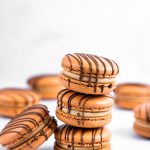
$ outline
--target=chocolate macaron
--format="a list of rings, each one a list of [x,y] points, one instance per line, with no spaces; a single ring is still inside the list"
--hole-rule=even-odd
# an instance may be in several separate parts
[[[64,122],[65,123],[73,126],[87,128],[95,128],[103,126],[109,123],[111,120],[112,115],[111,114],[112,104],[113,106],[114,101],[111,95],[89,95],[76,92],[67,89],[63,89],[65,90],[60,91],[58,95],[58,101],[57,105],[56,114],[57,118]]]
[[[111,133],[106,127],[89,129],[80,128],[74,127],[67,125],[62,125],[56,128],[54,135],[55,133],[55,138],[56,140],[54,148],[56,150],[110,150],[110,143]]]
[[[138,105],[138,104],[146,102],[150,102],[150,86],[144,84],[136,83],[122,83],[117,85],[115,95],[116,93],[116,102],[117,106],[121,107],[119,108],[131,109],[136,108],[134,107]]]
[[[33,150],[37,149],[40,145],[46,141],[54,131],[57,126],[56,120],[53,117],[49,116],[49,113],[47,107],[39,104],[40,105],[35,105],[30,107],[21,113],[19,114],[10,121],[0,133],[0,144],[8,148],[8,149],[19,150]]]
[[[116,83],[115,78],[119,72],[119,69],[117,63],[112,60],[102,57],[96,56],[96,55],[77,53],[73,53],[75,54],[71,54],[65,55],[63,59],[62,60],[62,64],[63,70],[60,75],[60,79],[63,85],[67,88],[71,90],[76,91],[81,93],[92,94],[105,94],[110,92],[114,90],[116,86]]]
[[[134,111],[135,117],[134,127],[133,127],[135,132],[139,135],[146,138],[150,138],[150,103],[145,103],[141,104],[135,107]]]
[[[3,116],[9,117],[13,117],[21,112],[28,107],[32,106],[33,105],[38,104],[40,100],[40,95],[37,93],[31,90],[21,89],[16,89],[13,88],[9,89],[4,89],[0,90],[0,115]]]
[[[37,91],[41,94],[43,100],[44,99],[56,99],[58,93],[63,87],[60,83],[59,78],[60,77],[56,74],[49,75],[51,74],[47,75],[42,75],[33,77],[28,80],[28,84],[32,87],[31,88]]]

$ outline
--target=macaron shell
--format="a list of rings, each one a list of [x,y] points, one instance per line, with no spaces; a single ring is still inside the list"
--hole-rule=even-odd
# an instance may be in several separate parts
[[[145,138],[150,138],[150,127],[148,128],[140,126],[137,124],[135,122],[133,128],[136,133],[141,136]]]
[[[40,99],[40,95],[37,95],[39,94],[35,92],[30,90],[22,89],[15,89],[11,88],[13,89],[4,89],[0,90],[0,105],[2,105],[6,104],[7,107],[7,105],[10,106],[16,106],[20,107],[29,106],[27,105],[31,106],[32,104],[36,104],[38,103]]]
[[[66,150],[66,149],[61,147],[55,142],[54,146],[54,150]],[[97,148],[94,150],[111,150],[111,148],[110,143],[108,146],[101,148]],[[89,149],[89,147],[83,148],[83,146],[79,148],[79,147],[73,149],[76,150],[91,150],[91,146]],[[67,148],[67,150],[72,150],[72,148]]]
[[[106,94],[113,91],[115,89],[116,85],[116,83],[115,82],[111,83],[110,81],[110,83],[106,83],[97,85],[96,90],[95,92],[95,88],[94,83],[93,83],[92,82],[90,87],[88,84],[88,83],[72,79],[73,78],[69,78],[65,76],[62,74],[60,74],[60,80],[63,86],[70,90],[71,90],[82,93],[89,94],[93,94],[97,95]],[[92,83],[93,85],[92,87]]]
[[[52,117],[50,117],[46,106],[42,105],[35,105],[25,110],[20,114],[19,114],[11,120],[1,132],[0,135],[0,144],[1,144],[11,149],[11,148],[18,149],[33,149],[39,146],[43,140],[42,138],[34,138],[37,137],[37,136],[40,137],[40,136],[48,138],[52,133],[57,126],[56,120]],[[31,144],[35,142],[37,144]]]
[[[54,74],[50,75],[51,74],[47,75],[41,75],[33,77],[28,80],[28,84],[31,86],[43,87],[47,87],[59,85],[60,84],[59,79],[59,75],[56,74],[52,75]]]
[[[78,74],[82,73],[81,72],[81,65],[84,69],[83,70],[83,73],[88,74],[90,74],[92,69],[92,74],[95,74],[108,76],[117,75],[119,71],[118,65],[113,61],[103,57],[99,57],[94,55],[87,54],[75,53],[73,54],[71,54],[65,55],[63,59],[62,60],[62,67],[66,70],[70,70],[68,71],[74,72]],[[99,72],[97,72],[97,67],[99,68]]]
[[[134,110],[135,118],[138,119],[143,120],[149,122],[150,122],[150,102],[148,103],[144,103],[140,105],[136,106],[136,108]]]
[[[54,99],[56,98],[58,93],[63,87],[60,83],[59,78],[59,76],[57,75],[39,75],[41,76],[36,76],[29,79],[28,82],[28,83],[30,86],[41,94],[43,99]]]
[[[109,94],[103,95],[88,95],[71,91],[67,89],[64,89],[59,92],[57,97],[58,99],[58,104],[63,106],[59,106],[61,107],[68,107],[70,101],[70,103],[71,109],[83,111],[94,112],[101,112],[106,111],[111,109],[114,103],[113,97]]]
[[[27,136],[29,135],[27,134],[29,129],[33,129],[32,130],[37,128],[37,125],[35,126],[36,125],[27,120],[29,119],[35,122],[40,125],[41,123],[41,119],[42,117],[44,121],[44,117],[42,116],[46,115],[47,111],[46,113],[46,108],[42,106],[42,107],[39,105],[34,105],[36,106],[31,107],[34,108],[34,109],[29,108],[25,110],[25,111],[20,114],[19,114],[10,121],[6,126],[7,127],[3,129],[0,135],[0,143],[4,145],[7,145],[9,143],[14,143],[14,142],[19,140],[16,140],[21,138],[21,135],[21,134],[23,135],[25,134]],[[12,129],[14,127],[14,123],[15,123],[15,127],[16,127],[14,131],[18,131],[17,132],[13,132],[9,132],[9,137],[8,134],[3,134],[4,131],[10,129]],[[27,125],[27,129],[23,127],[22,126],[22,125],[25,126]],[[16,126],[17,124],[18,122],[18,127]],[[20,134],[16,133],[19,132]],[[41,107],[39,108],[38,106],[39,106]],[[37,110],[36,108],[37,106]],[[24,120],[25,118],[25,122]],[[15,136],[15,140],[14,138]]]
[[[58,88],[54,88],[47,90],[48,89],[45,90],[41,89],[43,90],[38,89],[38,90],[42,96],[43,99],[47,100],[52,99],[56,99],[57,97],[58,92],[63,88],[61,86],[60,88],[56,87]]]
[[[20,108],[13,108],[5,107],[1,106],[3,107],[0,106],[0,116],[6,117],[10,118],[15,116],[20,113],[25,109],[26,109],[26,107]],[[7,112],[7,113],[6,114],[6,112]]]
[[[115,93],[116,93],[116,103],[118,107],[128,109],[133,109],[139,104],[147,102],[150,102],[150,86],[144,84],[128,83],[125,83],[117,85]]]
[[[25,109],[31,106],[39,103],[40,99],[41,98],[39,94],[33,91],[25,89],[17,89],[12,88],[8,89],[4,89],[0,90],[0,115],[6,117],[13,117],[21,112]]]
[[[91,147],[91,149],[95,147],[93,146],[98,147],[99,145],[99,148],[105,147],[109,146],[110,139],[111,137],[111,133],[106,127],[98,128],[87,129],[77,128],[72,126],[66,125],[62,125],[58,127],[57,127],[54,133],[55,135],[56,142],[62,144],[66,145],[70,145],[70,148],[80,147]]]
[[[52,123],[51,125],[51,129],[46,127],[46,129],[45,127],[42,131],[32,138],[30,140],[14,150],[35,150],[41,145],[52,135],[54,131],[57,126],[55,123]]]
[[[150,86],[146,85],[147,84],[133,83],[121,83],[123,84],[118,84],[116,88],[116,94],[120,95],[129,96],[150,96]]]
[[[129,101],[116,100],[115,102],[118,107],[125,109],[134,109],[137,105],[141,104],[139,103],[134,101],[132,102],[133,101],[127,102]],[[141,101],[141,103],[142,103],[142,102]]]
[[[108,115],[107,115],[100,117],[87,117],[85,118],[76,116],[69,114],[63,112],[57,108],[56,113],[57,118],[67,124],[78,127],[87,128],[96,128],[101,127],[107,124],[111,121],[112,117],[111,113]]]

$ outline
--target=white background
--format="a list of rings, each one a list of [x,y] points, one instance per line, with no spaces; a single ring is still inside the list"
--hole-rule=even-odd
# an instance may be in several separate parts
[[[1,0],[0,3],[0,88],[7,87],[27,87],[26,82],[27,78],[35,74],[50,73],[59,73],[61,69],[61,59],[66,53],[79,52],[91,53],[104,56],[115,60],[120,65],[120,73],[118,77],[118,82],[141,82],[149,84],[150,82],[150,17],[149,0],[67,0],[45,0],[41,1],[37,0]],[[139,149],[148,150],[150,145],[149,141],[144,139],[139,138],[132,132],[133,116],[132,111],[125,111],[114,108],[114,118],[111,125],[113,135],[112,138],[112,150],[126,150]],[[7,120],[0,118],[1,129]],[[43,147],[48,146],[54,141],[52,137]],[[50,105],[56,105],[49,102],[50,111],[54,114],[54,108]]]

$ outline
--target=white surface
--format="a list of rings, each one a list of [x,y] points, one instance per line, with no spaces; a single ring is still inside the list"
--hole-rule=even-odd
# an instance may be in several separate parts
[[[13,86],[23,84],[28,77],[34,74],[46,72],[60,72],[60,61],[64,54],[71,52],[84,52],[97,54],[114,59],[119,63],[121,72],[117,81],[134,81],[150,83],[149,76],[150,78],[150,70],[149,72],[150,64],[149,54],[150,44],[149,45],[150,37],[150,8],[149,10],[150,0],[72,0],[46,0],[42,1],[38,0],[1,0],[0,3],[0,83],[0,87],[7,86]]]
[[[133,132],[132,128],[134,120],[132,111],[122,110],[115,107],[114,106],[113,113],[113,119],[109,126],[108,127],[112,132],[112,138],[111,142],[112,150],[141,150],[142,147],[142,150],[149,150],[150,145],[150,141],[146,139],[144,139],[138,136]],[[47,141],[38,149],[41,150],[53,150],[54,138],[55,137],[51,136],[48,141]],[[56,101],[43,101],[43,105],[44,104],[49,107],[50,113],[51,115],[55,116]],[[1,130],[8,121],[8,119],[0,118],[0,122],[1,124],[0,128]],[[59,126],[61,123],[57,118]],[[0,150],[4,150],[4,148],[0,148]]]
[[[60,72],[61,68],[60,65],[61,59],[66,53],[79,52],[91,53],[101,55],[116,60],[120,67],[120,73],[118,77],[118,82],[134,81],[139,82],[150,83],[149,76],[150,78],[150,43],[150,8],[149,10],[150,0],[69,0],[46,0],[42,1],[38,0],[0,0],[0,88],[11,86],[26,87],[26,82],[27,78],[35,74],[39,74],[47,72],[51,73]],[[114,118],[110,127],[113,133],[112,142],[112,150],[142,150],[148,150],[150,145],[149,141],[138,137],[132,132],[133,116],[132,112],[114,109],[113,114]],[[53,141],[51,137],[50,140],[43,145],[43,150],[47,150]],[[47,103],[53,115],[54,113],[54,108],[52,103]],[[1,129],[7,121],[7,120],[0,118]]]

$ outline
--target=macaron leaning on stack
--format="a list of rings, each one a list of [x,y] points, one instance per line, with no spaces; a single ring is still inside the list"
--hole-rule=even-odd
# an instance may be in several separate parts
[[[111,112],[112,106],[114,102],[113,97],[108,93],[114,90],[116,85],[115,77],[116,77],[119,71],[118,65],[113,61],[103,57],[99,57],[95,55],[77,53],[73,54],[68,54],[63,58],[62,63],[63,70],[60,75],[60,79],[62,84],[67,88],[60,91],[57,97],[58,101],[57,105],[56,114],[57,118],[70,126],[66,127],[64,124],[64,127],[58,127],[55,134],[56,143],[55,144],[55,149],[81,149],[83,144],[85,150],[91,149],[110,150],[110,134],[105,134],[109,136],[107,136],[107,145],[103,144],[103,134],[100,134],[100,137],[97,136],[98,132],[103,130],[104,126],[111,121]],[[99,143],[95,142],[95,138],[101,139]],[[93,140],[90,142],[85,143],[88,138]],[[81,139],[81,143],[77,142],[77,137]],[[81,136],[81,134],[85,134],[89,137]],[[63,141],[61,135],[66,137]],[[80,133],[77,131],[81,131]],[[106,131],[107,130],[105,126]]]
[[[14,150],[35,150],[49,138],[56,128],[57,127],[57,123],[54,117],[50,116],[49,113],[49,112],[46,106],[40,104],[38,105],[34,105],[28,108],[21,113],[14,117],[5,127],[0,133],[0,144],[9,149]]]

